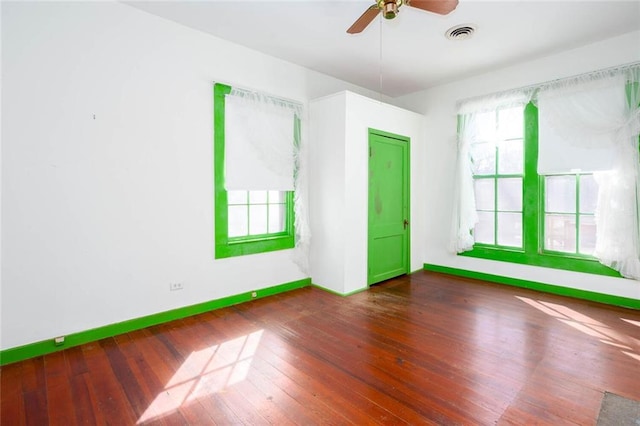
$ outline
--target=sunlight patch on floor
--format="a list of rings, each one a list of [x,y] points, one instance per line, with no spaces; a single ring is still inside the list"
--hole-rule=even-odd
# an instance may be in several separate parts
[[[604,343],[608,345],[620,348],[620,349],[631,350],[631,348],[627,345],[611,341],[601,340]]]
[[[633,348],[640,348],[640,340],[612,329],[605,324],[581,313],[565,306],[547,302],[539,301],[524,297],[516,296],[516,298],[546,314],[555,318],[559,321],[587,335],[598,339],[603,343],[620,348],[622,353],[640,362],[640,356]],[[640,326],[640,322],[621,318],[622,320],[632,324]]]
[[[140,424],[168,414],[178,409],[184,404],[189,403],[200,397],[214,394],[246,379],[249,372],[252,360],[259,345],[264,330],[260,330],[198,351],[192,352],[168,382],[163,390],[157,396],[140,418],[136,424]]]
[[[636,326],[640,327],[640,321],[630,320],[631,319],[619,318],[623,321]]]
[[[624,354],[640,362],[640,355],[638,355],[638,354],[625,351],[622,351]]]

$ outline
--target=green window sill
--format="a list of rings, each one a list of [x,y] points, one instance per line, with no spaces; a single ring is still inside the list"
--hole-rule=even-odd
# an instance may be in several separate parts
[[[295,244],[293,235],[284,235],[258,239],[255,240],[231,241],[225,244],[216,244],[215,258],[224,258],[281,250],[294,248]]]
[[[511,249],[497,248],[485,246],[476,246],[473,250],[459,254],[462,256],[472,257],[500,261],[528,265],[586,273],[616,277],[622,277],[618,272],[600,263],[596,259],[588,258],[584,258],[570,257],[563,254],[547,253],[542,253],[528,254],[523,251],[515,249]]]

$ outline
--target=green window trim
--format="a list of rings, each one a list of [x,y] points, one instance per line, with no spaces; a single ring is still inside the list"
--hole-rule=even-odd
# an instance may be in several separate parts
[[[522,264],[616,277],[622,277],[618,272],[600,263],[593,257],[589,256],[543,250],[544,226],[544,177],[537,175],[538,145],[538,108],[529,102],[524,109],[524,153],[523,204],[523,249],[482,244],[476,244],[472,250],[458,254],[463,256]]]
[[[215,259],[224,258],[289,249],[295,247],[294,230],[294,198],[293,191],[286,191],[286,209],[285,231],[276,233],[238,237],[229,237],[228,228],[228,198],[224,178],[225,138],[225,95],[231,92],[231,86],[215,82],[213,91],[214,117],[214,204],[215,224],[214,228],[215,246]],[[299,143],[300,129],[300,120],[296,118],[293,129],[296,142]]]

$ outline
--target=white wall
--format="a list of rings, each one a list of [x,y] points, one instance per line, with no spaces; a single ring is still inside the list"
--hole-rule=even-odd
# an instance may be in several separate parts
[[[535,84],[605,68],[640,61],[640,32],[634,32],[555,55],[503,69],[396,99],[396,104],[426,114],[427,140],[427,149],[421,165],[426,169],[428,182],[423,193],[428,213],[428,225],[423,237],[426,241],[425,263],[488,273],[625,297],[640,299],[640,282],[587,274],[477,259],[453,255],[447,249],[449,243],[456,146],[455,138],[456,124],[455,104],[458,100]]]
[[[212,87],[214,80],[302,101],[346,89],[374,95],[360,88],[198,32],[119,3],[97,2],[43,3],[2,3],[2,254],[1,349],[8,348],[308,277],[291,261],[291,250],[222,260],[213,260]],[[169,292],[170,282],[183,282],[185,290]]]
[[[0,102],[0,236],[2,235],[2,172],[2,135],[2,102]],[[2,238],[0,237],[0,310],[2,306]],[[0,3],[0,70],[2,69],[2,40],[1,36],[2,32],[2,8]],[[0,349],[1,345],[3,332],[2,331],[2,317],[0,312]],[[0,100],[2,97],[2,73],[0,72]]]
[[[311,273],[314,283],[344,294],[363,289],[367,287],[368,195],[368,129],[371,128],[410,137],[411,201],[411,270],[421,269],[424,257],[424,232],[426,225],[424,198],[419,195],[426,182],[424,170],[420,163],[425,157],[425,136],[424,119],[422,115],[349,92],[344,92],[311,102],[310,108],[312,124],[311,147],[310,208],[313,239],[311,255]],[[341,269],[342,277],[336,276],[337,272],[327,269]]]
[[[344,92],[340,95],[334,95],[323,98],[321,102],[313,101],[309,104],[310,130],[309,162],[310,168],[309,185],[310,226],[312,237],[309,263],[313,283],[339,293],[343,293],[345,258],[345,224],[343,217],[346,202],[345,191],[345,154],[346,100]]]

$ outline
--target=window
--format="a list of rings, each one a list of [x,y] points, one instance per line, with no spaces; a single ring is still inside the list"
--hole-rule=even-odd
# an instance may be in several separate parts
[[[523,141],[522,108],[511,108],[478,115],[479,131],[476,142],[472,144],[474,187],[479,222],[476,226],[474,234],[476,243],[518,248],[523,248],[522,229],[523,214],[522,202],[524,166],[523,159]]]
[[[629,278],[640,279],[640,237],[638,191],[640,187],[639,136],[633,118],[637,116],[640,103],[640,67],[633,65],[598,71],[580,76],[458,102],[458,151],[453,202],[451,250],[471,256]],[[504,170],[504,158],[516,150],[517,133],[503,130],[523,128],[523,169]],[[502,118],[515,105],[524,105],[523,113]],[[522,183],[518,199],[519,179]],[[521,228],[517,217],[521,214]]]
[[[538,109],[531,102],[525,106],[505,108],[477,115],[475,124],[476,130],[470,146],[476,206],[479,221],[474,230],[475,246],[461,255],[614,276],[620,276],[616,271],[600,264],[592,255],[595,247],[596,230],[594,217],[597,193],[597,186],[593,175],[575,173],[540,176],[537,171],[538,153]]]
[[[228,211],[228,230],[230,238],[254,238],[258,236],[285,232],[287,228],[287,199],[291,193],[284,191],[235,191],[227,191]]]
[[[544,176],[544,250],[550,252],[558,252],[570,254],[574,256],[591,256],[595,250],[596,232],[595,211],[597,200],[597,185],[592,174],[564,174],[566,175]]]
[[[221,258],[294,248],[293,202],[293,191],[269,190],[252,190],[253,188],[227,190],[225,186],[225,145],[226,141],[225,116],[225,96],[231,92],[231,86],[216,83],[214,87],[214,178],[215,200],[215,258]],[[292,138],[297,144],[300,132],[300,123],[298,117],[294,117],[291,127]]]

